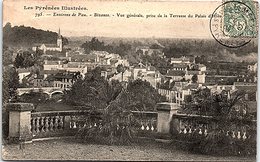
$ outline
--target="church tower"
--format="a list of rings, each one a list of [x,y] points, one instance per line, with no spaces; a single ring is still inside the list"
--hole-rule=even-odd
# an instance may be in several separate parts
[[[60,50],[61,52],[62,50],[62,38],[60,32],[60,28],[59,28],[57,40],[57,45]]]

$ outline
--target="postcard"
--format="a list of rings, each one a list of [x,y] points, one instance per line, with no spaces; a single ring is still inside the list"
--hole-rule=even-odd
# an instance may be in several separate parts
[[[213,0],[193,1],[175,0],[171,1],[129,0],[125,1],[117,0],[3,0],[3,32],[2,67],[3,71],[2,140],[2,160],[73,160],[172,161],[256,161],[257,90],[259,11],[258,2],[253,0]]]

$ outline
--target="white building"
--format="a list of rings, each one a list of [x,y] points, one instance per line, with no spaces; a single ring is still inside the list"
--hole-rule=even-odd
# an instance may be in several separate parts
[[[256,63],[252,65],[248,65],[248,70],[252,72],[257,72],[257,63]]]
[[[19,68],[18,67],[17,71],[19,78],[19,82],[22,83],[23,78],[24,78],[30,74],[30,70],[29,69]]]

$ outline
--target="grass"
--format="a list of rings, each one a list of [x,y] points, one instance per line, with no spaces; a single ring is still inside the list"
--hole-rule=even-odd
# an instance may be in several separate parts
[[[190,153],[176,149],[172,144],[158,142],[152,141],[146,141],[141,139],[139,142],[129,146],[114,146],[85,143],[81,141],[74,139],[62,139],[58,140],[40,141],[25,145],[24,149],[20,149],[18,145],[3,145],[2,158],[5,160],[136,160],[169,161],[175,161],[173,160],[184,161],[190,160],[199,161],[254,161],[257,159],[254,157],[231,157],[227,156],[225,157],[195,154]]]

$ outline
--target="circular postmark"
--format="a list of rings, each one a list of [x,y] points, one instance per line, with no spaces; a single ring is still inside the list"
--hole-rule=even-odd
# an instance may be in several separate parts
[[[232,48],[237,48],[245,45],[250,42],[252,38],[256,38],[257,34],[257,28],[256,11],[255,11],[246,4],[242,2],[236,1],[227,1],[216,8],[212,15],[210,19],[210,31],[215,40],[224,46]]]

